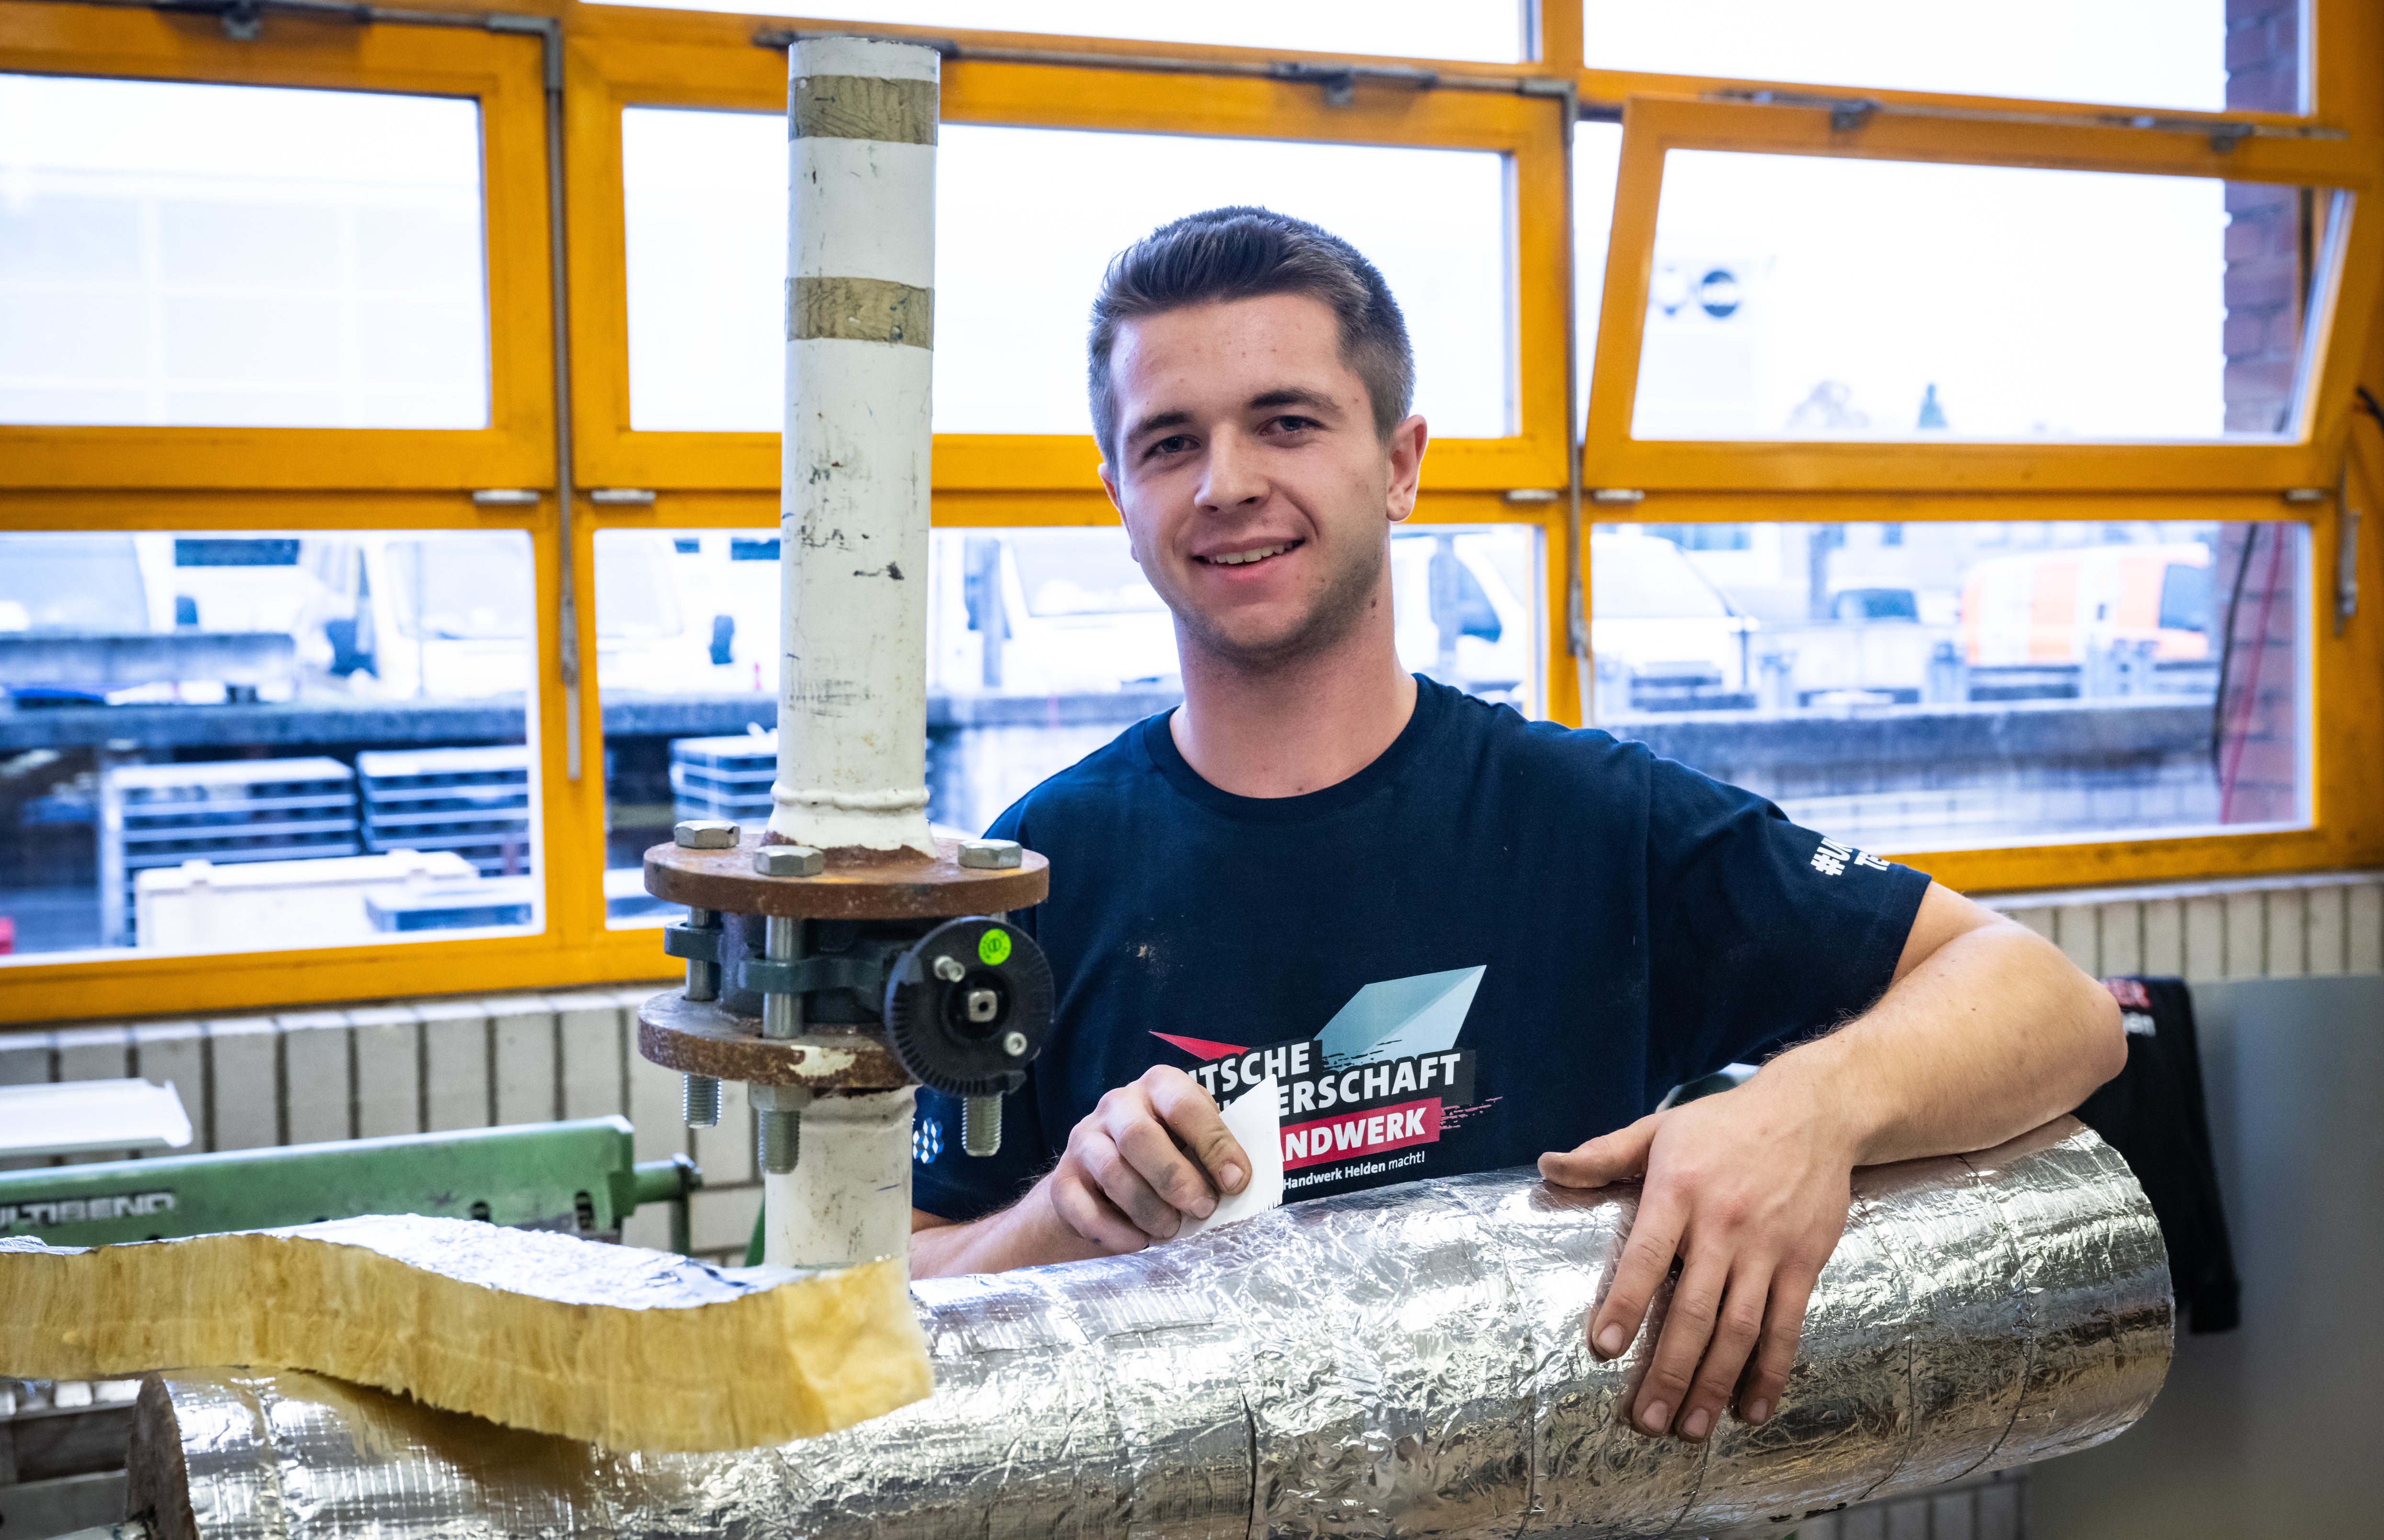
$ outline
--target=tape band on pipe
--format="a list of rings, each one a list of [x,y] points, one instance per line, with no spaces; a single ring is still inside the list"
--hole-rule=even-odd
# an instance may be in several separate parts
[[[796,75],[789,80],[789,138],[844,138],[932,146],[938,142],[938,82],[932,81],[844,75]]]
[[[842,792],[826,789],[791,789],[774,784],[770,792],[775,802],[784,806],[826,807],[846,812],[907,812],[926,806],[930,793],[924,788],[907,790],[894,789],[863,792]]]
[[[877,278],[824,277],[794,277],[788,280],[788,341],[846,340],[894,343],[931,350],[933,345],[933,291]]]

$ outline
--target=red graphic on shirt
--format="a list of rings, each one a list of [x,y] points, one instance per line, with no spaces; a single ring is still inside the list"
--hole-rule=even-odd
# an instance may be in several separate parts
[[[1289,1170],[1335,1160],[1355,1158],[1420,1144],[1437,1142],[1440,1136],[1443,1105],[1437,1098],[1286,1126],[1280,1130],[1285,1169]]]
[[[1191,1054],[1197,1059],[1207,1061],[1218,1059],[1229,1055],[1239,1055],[1248,1051],[1245,1048],[1199,1038],[1168,1034],[1153,1031],[1151,1035]]]

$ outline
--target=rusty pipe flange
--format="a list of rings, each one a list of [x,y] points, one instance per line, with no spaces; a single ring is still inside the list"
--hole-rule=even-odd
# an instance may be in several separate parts
[[[801,1086],[824,1093],[893,1089],[914,1083],[882,1037],[862,1031],[817,1030],[788,1039],[766,1039],[760,1035],[760,1018],[734,1013],[715,1002],[691,1002],[674,990],[650,998],[639,1010],[638,1049],[643,1058],[664,1068],[720,1079],[768,1085]]]
[[[814,919],[933,919],[1002,913],[1038,904],[1049,892],[1049,861],[1033,851],[1023,852],[1020,866],[1003,869],[965,868],[958,863],[959,842],[940,839],[933,859],[913,851],[877,851],[846,849],[827,851],[825,871],[812,877],[761,876],[754,870],[754,855],[765,841],[762,828],[748,826],[733,848],[700,850],[665,842],[648,849],[644,858],[645,889],[656,898],[697,909]]]

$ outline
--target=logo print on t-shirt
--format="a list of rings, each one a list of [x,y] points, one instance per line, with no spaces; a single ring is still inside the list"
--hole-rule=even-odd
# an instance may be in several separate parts
[[[1472,1102],[1474,1054],[1455,1046],[1486,968],[1479,966],[1368,984],[1358,991],[1315,1037],[1251,1048],[1163,1033],[1152,1034],[1204,1062],[1188,1072],[1221,1100],[1272,1074],[1277,1079],[1282,1145],[1285,1171],[1331,1165],[1285,1183],[1289,1188],[1365,1175],[1424,1161],[1425,1151],[1377,1162],[1369,1157],[1435,1143],[1441,1138],[1445,1114]]]

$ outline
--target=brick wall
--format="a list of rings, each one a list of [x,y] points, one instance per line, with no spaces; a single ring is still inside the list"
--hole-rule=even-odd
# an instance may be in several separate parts
[[[2215,644],[2226,648],[2215,739],[2218,821],[2227,825],[2298,822],[2302,666],[2299,636],[2304,602],[2292,526],[2279,523],[2224,525],[2213,556]]]
[[[2275,433],[2283,426],[2291,406],[2307,283],[2304,227],[2309,206],[2301,189],[2268,184],[2229,182],[2224,195],[2230,222],[2225,236],[2225,426],[2229,432]],[[2290,112],[2298,110],[2301,90],[2299,0],[2229,0],[2228,6],[2228,106],[2233,109]]]

